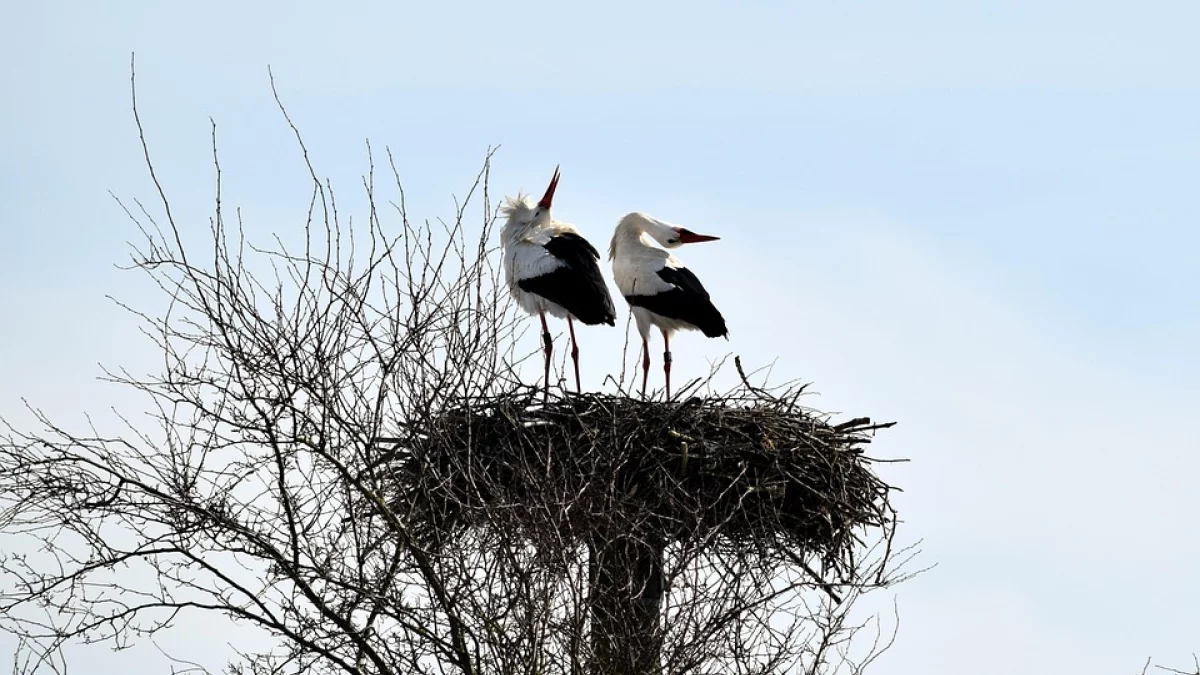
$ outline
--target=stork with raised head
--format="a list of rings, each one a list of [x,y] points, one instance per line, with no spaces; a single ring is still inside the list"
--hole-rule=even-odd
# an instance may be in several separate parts
[[[552,348],[552,339],[546,320],[546,314],[567,320],[571,338],[576,388],[580,390],[579,351],[573,324],[575,318],[587,325],[615,325],[615,310],[606,284],[599,267],[600,254],[571,224],[554,221],[551,214],[551,205],[560,176],[558,166],[543,197],[536,204],[521,192],[515,198],[507,196],[500,213],[507,219],[500,232],[507,284],[518,305],[526,312],[540,316],[545,357],[545,382],[548,391]]]
[[[610,245],[609,254],[617,287],[630,306],[642,338],[643,356],[643,373],[642,394],[644,398],[650,363],[648,339],[651,327],[659,328],[664,341],[664,367],[666,395],[669,400],[671,366],[670,335],[678,330],[700,330],[707,338],[728,337],[725,321],[698,278],[678,259],[662,248],[673,249],[685,244],[713,241],[720,237],[699,234],[640,212],[631,212],[619,221]]]

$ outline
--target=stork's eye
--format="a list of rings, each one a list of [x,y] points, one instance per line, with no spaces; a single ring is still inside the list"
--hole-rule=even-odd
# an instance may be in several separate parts
[[[675,238],[671,238],[667,240],[669,244],[674,244],[679,243],[679,239]]]

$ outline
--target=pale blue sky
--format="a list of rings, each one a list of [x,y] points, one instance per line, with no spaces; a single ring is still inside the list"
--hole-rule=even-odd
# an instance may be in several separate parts
[[[925,561],[940,567],[897,591],[902,625],[896,648],[875,666],[876,673],[1131,673],[1150,655],[1181,665],[1200,647],[1200,541],[1193,478],[1200,470],[1200,444],[1190,424],[1200,406],[1200,252],[1200,41],[1200,5],[1193,2],[783,3],[461,3],[148,3],[45,1],[6,6],[0,52],[0,409],[10,412],[22,396],[70,419],[123,398],[95,380],[99,363],[154,366],[129,319],[104,300],[105,293],[136,302],[149,297],[137,276],[113,270],[135,232],[108,195],[151,198],[129,110],[128,58],[137,51],[142,117],[166,187],[191,227],[204,227],[211,190],[208,117],[219,123],[228,204],[240,204],[252,233],[289,232],[307,202],[307,185],[291,138],[269,96],[267,64],[321,171],[351,194],[365,168],[364,138],[395,151],[414,216],[443,217],[471,181],[488,145],[500,143],[492,183],[498,192],[541,191],[556,163],[564,168],[555,214],[605,243],[619,215],[636,208],[724,239],[680,251],[727,313],[731,342],[684,336],[674,343],[677,374],[732,352],[759,364],[777,358],[776,379],[814,379],[823,407],[901,421],[876,451],[914,459],[884,474],[907,490],[901,501],[909,538],[925,538]],[[581,333],[586,380],[618,368],[620,336],[612,330]],[[92,651],[90,672],[129,672],[155,660],[152,649],[107,656]],[[780,318],[754,291],[791,306]],[[206,641],[193,639],[191,650],[212,658]]]

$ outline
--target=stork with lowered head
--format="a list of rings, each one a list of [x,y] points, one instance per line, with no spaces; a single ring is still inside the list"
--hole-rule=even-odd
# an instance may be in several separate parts
[[[672,359],[670,349],[670,335],[681,330],[698,330],[709,338],[729,337],[724,318],[697,277],[677,258],[664,249],[674,249],[684,244],[714,241],[720,237],[699,234],[641,212],[633,212],[624,216],[618,223],[609,248],[609,255],[617,287],[630,306],[642,338],[643,356],[643,372],[642,393],[644,397],[650,362],[648,339],[651,328],[658,328],[664,340],[664,368],[666,397],[670,398],[670,380]]]

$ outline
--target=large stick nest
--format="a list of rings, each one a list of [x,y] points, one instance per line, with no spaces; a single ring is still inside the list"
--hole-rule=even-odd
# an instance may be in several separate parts
[[[816,553],[827,567],[846,573],[853,569],[857,535],[864,528],[891,528],[890,488],[877,477],[862,449],[878,429],[890,427],[862,417],[833,425],[826,416],[797,405],[797,393],[779,398],[751,389],[734,396],[663,403],[599,394],[568,395],[544,401],[541,392],[529,390],[493,398],[462,402],[397,438],[381,439],[397,448],[386,463],[395,491],[389,501],[420,540],[435,546],[472,528],[517,533],[540,549],[570,547],[593,538],[627,536],[706,547],[716,552],[776,554],[786,561]]]

